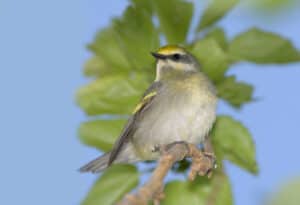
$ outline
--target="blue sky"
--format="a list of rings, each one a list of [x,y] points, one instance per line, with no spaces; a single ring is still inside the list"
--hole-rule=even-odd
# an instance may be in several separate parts
[[[0,110],[0,129],[1,133],[0,154],[1,167],[0,176],[0,204],[60,204],[71,205],[78,204],[98,176],[78,174],[75,170],[85,162],[98,155],[97,151],[80,144],[76,136],[77,126],[86,118],[74,102],[74,94],[77,88],[88,81],[81,75],[81,67],[89,55],[84,46],[91,41],[96,31],[109,23],[112,16],[120,15],[127,2],[121,0],[101,2],[94,0],[60,1],[56,0],[48,1],[27,0],[29,1],[0,0],[0,91],[1,95]],[[300,83],[300,62],[284,66],[272,65],[263,66],[247,63],[239,63],[230,72],[236,74],[239,79],[253,84],[256,88],[255,95],[260,100],[247,106],[242,110],[237,112],[220,103],[219,112],[233,114],[235,118],[242,120],[254,136],[257,147],[257,156],[261,171],[259,176],[255,177],[230,164],[226,167],[231,179],[236,205],[251,205],[260,203],[267,194],[283,181],[300,174],[299,151],[300,137],[299,133],[300,99],[299,91]],[[279,33],[288,38],[300,49],[300,14],[295,6],[271,18],[269,13],[255,13],[240,7],[236,9],[220,22],[230,37],[252,26]]]

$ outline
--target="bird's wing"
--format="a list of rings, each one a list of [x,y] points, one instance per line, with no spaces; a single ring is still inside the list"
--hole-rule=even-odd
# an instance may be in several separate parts
[[[113,160],[114,161],[121,150],[124,144],[126,144],[129,140],[131,136],[135,133],[139,119],[140,119],[141,114],[151,107],[153,101],[157,95],[161,87],[161,83],[159,82],[154,82],[146,91],[143,96],[141,101],[140,102],[136,107],[133,112],[133,114],[129,119],[120,136],[114,145],[112,150],[110,154],[110,159],[109,157],[108,165],[112,164]]]

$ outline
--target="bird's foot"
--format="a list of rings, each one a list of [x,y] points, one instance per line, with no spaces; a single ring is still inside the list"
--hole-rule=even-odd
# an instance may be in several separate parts
[[[212,169],[216,169],[217,167],[217,162],[215,154],[210,152],[204,152],[206,151],[202,152],[204,156],[210,160],[212,167]]]
[[[191,168],[189,175],[189,179],[192,180],[194,180],[195,179],[197,175],[203,176],[207,175],[210,178],[212,176],[212,172],[216,167],[216,158],[214,154],[213,153],[205,152],[201,152],[197,147],[192,145],[191,147],[190,145],[190,151],[192,159],[192,163]]]
[[[172,143],[164,146],[161,146],[157,149],[161,152],[162,156],[164,154],[170,153],[169,154],[174,150],[176,150],[172,148],[176,147],[180,147],[185,150],[185,154],[179,157],[178,160],[182,160],[183,158],[187,156],[192,158],[192,162],[191,169],[189,174],[189,178],[190,180],[194,180],[197,175],[204,176],[206,175],[211,178],[213,170],[216,168],[216,158],[213,152],[208,152],[199,150],[196,145],[190,144],[184,141],[177,141]]]

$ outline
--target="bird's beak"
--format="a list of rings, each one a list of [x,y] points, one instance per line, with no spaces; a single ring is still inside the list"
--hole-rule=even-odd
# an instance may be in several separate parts
[[[167,59],[167,56],[157,53],[153,52],[151,52],[151,55],[154,57],[159,60],[159,59],[163,60]]]

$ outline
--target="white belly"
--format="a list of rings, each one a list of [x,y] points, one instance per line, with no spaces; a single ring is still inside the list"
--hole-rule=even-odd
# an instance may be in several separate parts
[[[134,143],[138,148],[143,147],[143,149],[138,151],[147,158],[155,159],[158,157],[157,153],[153,153],[153,149],[158,146],[169,144],[176,141],[184,141],[195,144],[199,144],[203,142],[205,138],[212,126],[215,120],[216,100],[207,100],[201,101],[187,97],[178,99],[166,98],[160,101],[158,105],[147,114],[140,124],[134,136]]]
[[[151,142],[158,144],[168,144],[175,141],[184,141],[195,144],[199,144],[203,142],[213,123],[215,119],[215,107],[211,105],[200,105],[197,110],[188,106],[180,109],[179,107],[177,111],[168,111],[164,113],[154,122],[148,137],[151,138]]]

